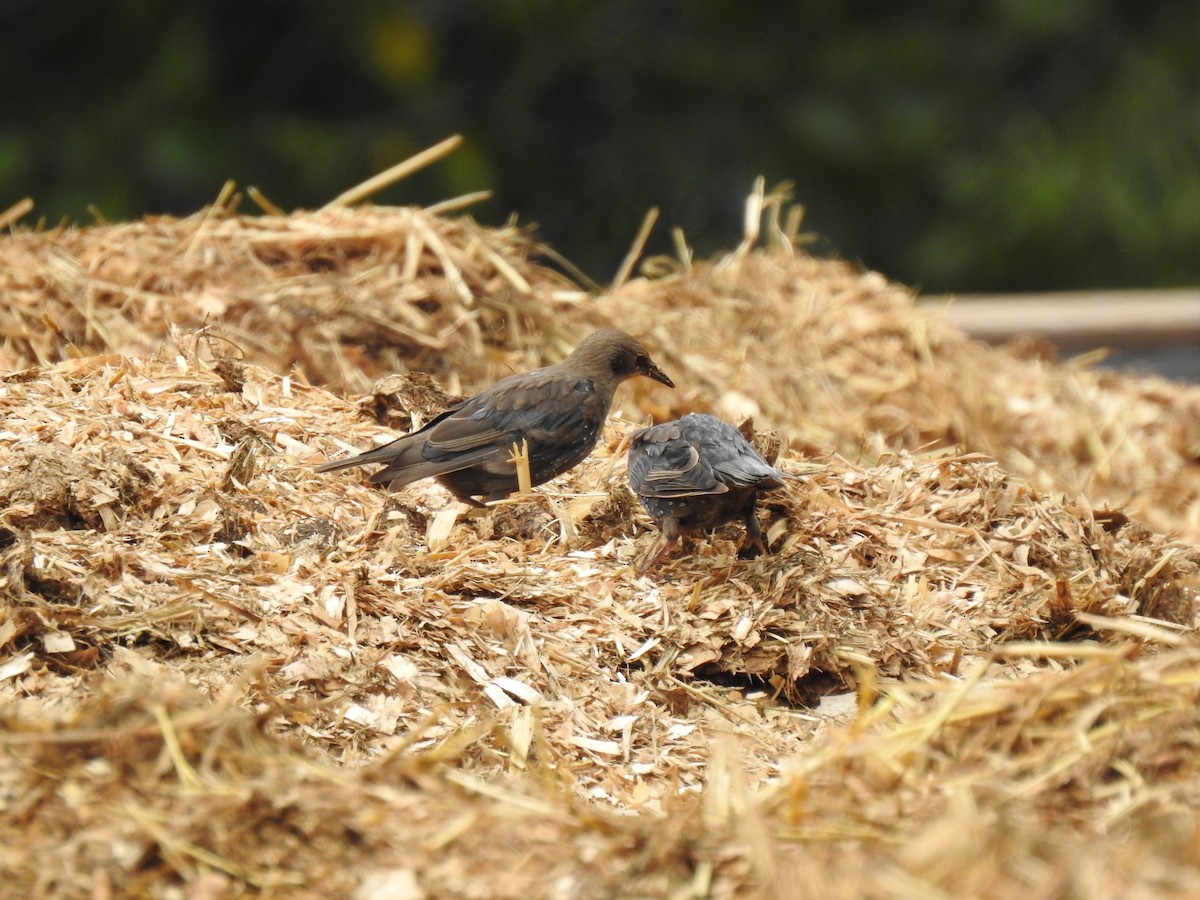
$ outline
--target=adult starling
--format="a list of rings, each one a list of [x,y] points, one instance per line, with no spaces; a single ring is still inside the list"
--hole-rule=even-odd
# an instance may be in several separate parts
[[[667,550],[677,545],[684,529],[711,529],[740,515],[746,523],[748,542],[756,553],[765,553],[767,549],[755,515],[758,491],[783,487],[785,475],[767,463],[735,428],[707,414],[690,414],[679,419],[645,429],[635,434],[629,451],[628,470],[631,486],[651,516],[659,523],[666,540],[642,567],[643,572],[651,570]]]
[[[636,339],[616,329],[604,328],[586,337],[562,363],[502,379],[485,390],[447,410],[419,430],[377,448],[349,458],[327,462],[315,467],[320,472],[375,463],[387,464],[368,480],[395,490],[418,480],[433,477],[458,499],[475,506],[483,505],[474,496],[489,501],[503,498],[519,488],[513,448],[527,441],[530,483],[539,485],[574,467],[589,454],[597,442],[618,385],[629,378],[643,374],[671,388],[675,386]]]

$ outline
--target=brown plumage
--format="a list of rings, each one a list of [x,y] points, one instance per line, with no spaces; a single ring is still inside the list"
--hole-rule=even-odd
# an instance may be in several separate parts
[[[535,485],[545,482],[579,464],[595,447],[619,383],[642,374],[670,387],[675,387],[636,339],[618,330],[606,328],[589,335],[562,363],[507,377],[435,418],[421,429],[375,449],[350,458],[323,463],[315,468],[320,472],[375,463],[387,464],[368,479],[373,483],[387,483],[392,491],[423,478],[435,478],[461,501],[481,506],[474,496],[487,501],[500,499],[518,490],[516,467],[512,461],[513,447],[527,440],[531,481]]]
[[[749,548],[753,555],[767,550],[756,516],[757,492],[782,488],[786,476],[766,462],[735,428],[707,414],[690,414],[679,419],[645,429],[635,434],[629,450],[628,471],[631,486],[651,516],[659,523],[666,540],[641,568],[643,572],[653,569],[665,552],[678,544],[683,531],[690,529],[710,529],[739,516],[746,524]]]

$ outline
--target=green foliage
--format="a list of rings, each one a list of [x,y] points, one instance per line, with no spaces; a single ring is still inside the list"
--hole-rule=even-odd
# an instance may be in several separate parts
[[[741,205],[755,176],[792,183],[825,247],[927,290],[1004,290],[1171,285],[1200,280],[1200,126],[1194,7],[1098,0],[904,4],[711,0],[509,0],[487,3],[375,0],[349,4],[272,0],[171,5],[140,0],[27,2],[0,6],[0,207],[31,194],[45,218],[84,220],[92,203],[110,220],[157,211],[190,212],[213,198],[226,178],[255,185],[283,208],[319,206],[347,187],[455,131],[467,135],[468,145],[442,164],[384,192],[379,202],[429,202],[490,186],[497,198],[476,214],[497,222],[513,211],[541,223],[544,237],[601,281],[610,277],[649,205],[661,206],[665,224],[682,226],[701,254],[731,247],[740,237]],[[650,251],[668,252],[667,229],[661,226]]]

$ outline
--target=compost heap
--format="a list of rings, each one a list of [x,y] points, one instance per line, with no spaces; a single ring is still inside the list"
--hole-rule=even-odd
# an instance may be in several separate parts
[[[880,275],[807,255],[784,239],[699,262],[661,260],[608,295],[592,296],[556,272],[527,233],[417,209],[369,207],[251,218],[219,205],[188,218],[12,233],[0,240],[0,580],[0,863],[11,895],[472,897],[1081,895],[1123,897],[1199,891],[1200,653],[1195,634],[1200,558],[1200,388],[1091,370],[1030,346],[995,349],[967,340]],[[609,323],[639,336],[679,387],[628,382],[594,455],[563,478],[477,513],[429,481],[387,494],[354,471],[315,475],[313,464],[393,437],[501,376],[559,360],[584,334]],[[637,427],[695,410],[753,423],[760,448],[794,478],[759,504],[772,555],[739,560],[740,524],[693,537],[650,578],[637,569],[659,537],[624,480],[624,449]]]

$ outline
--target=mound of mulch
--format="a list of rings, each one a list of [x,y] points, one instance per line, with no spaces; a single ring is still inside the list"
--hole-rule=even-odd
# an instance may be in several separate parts
[[[18,894],[227,896],[246,891],[379,896],[862,895],[1061,893],[1129,896],[1131,886],[1194,890],[1197,700],[1195,624],[1200,548],[1164,531],[1191,533],[1196,507],[1196,390],[1100,373],[968,342],[879,276],[781,247],[666,267],[594,299],[533,260],[539,251],[525,236],[419,210],[346,210],[250,220],[218,208],[188,219],[10,236],[0,242],[4,327],[0,444],[0,860]],[[315,475],[312,464],[408,430],[498,375],[558,359],[589,329],[610,321],[644,337],[680,389],[630,382],[592,458],[554,482],[476,513],[428,481],[389,495],[354,471]],[[624,447],[639,424],[693,409],[709,410],[784,438],[777,465],[796,476],[760,504],[772,555],[742,561],[739,524],[693,538],[651,578],[637,571],[658,537],[624,480]]]
[[[177,338],[203,329],[202,356],[240,359],[342,393],[362,395],[382,376],[408,371],[430,374],[450,393],[470,393],[504,375],[559,360],[583,336],[601,324],[615,324],[646,339],[681,384],[678,394],[648,396],[646,385],[631,385],[638,401],[625,409],[663,419],[690,410],[712,411],[732,421],[752,414],[801,450],[869,462],[885,451],[951,446],[991,456],[1038,488],[1129,510],[1152,528],[1200,541],[1200,389],[1058,363],[1038,345],[994,349],[963,337],[934,312],[915,309],[910,291],[841,262],[814,258],[779,240],[767,251],[746,249],[706,262],[648,261],[657,277],[632,279],[612,294],[594,299],[548,265],[546,251],[515,226],[495,229],[413,208],[334,208],[288,216],[241,217],[220,204],[186,219],[157,218],[121,225],[10,234],[0,246],[0,369],[18,370],[92,354],[154,355]]]

